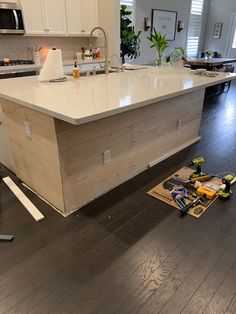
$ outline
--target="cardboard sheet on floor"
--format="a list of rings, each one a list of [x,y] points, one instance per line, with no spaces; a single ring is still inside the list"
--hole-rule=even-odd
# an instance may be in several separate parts
[[[184,181],[188,180],[190,175],[194,172],[194,169],[188,167],[184,167],[179,170],[157,185],[149,191],[147,193],[152,196],[159,200],[160,200],[180,210],[179,206],[176,203],[172,198],[170,190],[182,185],[180,181]],[[213,199],[208,201],[206,204],[202,205],[198,204],[194,207],[189,210],[188,214],[196,218],[200,218],[201,216],[217,198],[217,196]],[[202,185],[206,185],[205,184],[210,182],[214,184],[219,186],[222,184],[222,180],[218,178],[212,178],[211,180],[204,182],[202,182]],[[191,201],[190,200],[186,200],[186,204],[187,204]],[[168,189],[164,187],[169,187],[169,189]]]

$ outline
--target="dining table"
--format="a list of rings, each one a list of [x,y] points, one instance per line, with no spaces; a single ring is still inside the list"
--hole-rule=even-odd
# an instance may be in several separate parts
[[[191,69],[193,69],[204,68],[208,70],[212,70],[221,68],[225,65],[233,63],[236,63],[236,58],[208,58],[210,59],[202,58],[199,58],[195,59],[187,59],[186,64],[187,65],[191,67]]]

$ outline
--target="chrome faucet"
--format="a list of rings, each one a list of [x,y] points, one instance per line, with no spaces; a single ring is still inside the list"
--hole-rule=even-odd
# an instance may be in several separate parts
[[[92,47],[92,35],[95,30],[101,30],[104,35],[104,46],[102,47],[98,47],[100,48],[104,48],[105,50],[105,74],[108,74],[109,73],[109,69],[108,52],[108,42],[107,35],[105,31],[102,27],[98,26],[97,26],[95,27],[91,30],[91,31],[90,35],[89,40],[90,47]]]

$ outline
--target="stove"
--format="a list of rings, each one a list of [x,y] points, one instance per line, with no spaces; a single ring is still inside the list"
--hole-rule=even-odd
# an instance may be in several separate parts
[[[36,69],[32,68],[32,69],[29,68],[27,69],[23,67],[23,69],[16,69],[12,68],[11,70],[11,66],[26,65],[33,65],[34,63],[33,61],[29,60],[10,60],[6,58],[5,58],[1,61],[0,62],[0,79],[12,78],[19,77],[28,76],[32,76],[37,75],[37,73]]]
[[[23,65],[28,65],[33,64],[35,63],[31,60],[6,60],[8,61],[2,60],[4,61],[0,61],[0,67],[3,66],[8,66]]]

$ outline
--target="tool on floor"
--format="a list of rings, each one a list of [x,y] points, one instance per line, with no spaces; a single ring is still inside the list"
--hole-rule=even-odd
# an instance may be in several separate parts
[[[171,199],[171,198],[161,194],[162,193],[156,192],[158,191],[153,191],[154,194],[158,195],[158,196],[167,200],[170,202],[174,201]]]
[[[230,198],[232,194],[231,185],[235,183],[236,181],[235,173],[234,175],[233,173],[225,176],[222,180],[223,185],[225,185],[225,187],[223,186],[221,190],[218,191],[219,197],[221,199],[226,200]]]
[[[203,182],[211,180],[214,176],[215,178],[215,175],[209,174],[202,174],[201,176],[195,177],[191,177],[189,181],[189,182],[193,184],[198,181],[199,182]]]
[[[188,196],[187,189],[183,187],[178,187],[180,188],[176,188],[171,191],[171,194],[173,199],[180,208],[182,211],[186,206],[186,204],[184,198],[188,198]]]
[[[202,172],[201,166],[206,160],[202,157],[198,157],[196,158],[195,158],[186,166],[193,167],[197,170],[195,171],[191,174],[189,178],[190,180],[194,178],[200,179],[198,178],[203,177],[209,174]],[[207,180],[209,180],[208,178]]]
[[[208,187],[204,186],[199,186],[201,187],[198,187],[196,192],[197,194],[198,195],[210,200],[214,198],[215,196],[216,198],[217,191],[214,190]]]
[[[195,199],[195,200],[190,203],[186,205],[181,210],[181,215],[183,215],[187,214],[190,209],[194,207],[198,204],[202,204],[203,203],[202,198],[200,195],[199,197]]]
[[[0,241],[12,241],[14,239],[14,235],[6,235],[0,234]]]

